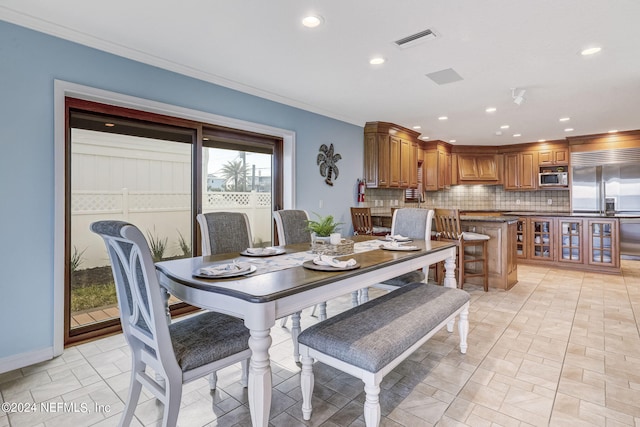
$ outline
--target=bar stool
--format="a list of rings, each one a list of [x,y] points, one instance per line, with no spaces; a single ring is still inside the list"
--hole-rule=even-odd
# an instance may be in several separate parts
[[[384,236],[390,233],[391,229],[388,227],[382,227],[374,226],[372,221],[371,210],[369,207],[351,207],[350,210],[355,235],[363,235]]]
[[[458,250],[457,259],[458,283],[461,290],[467,278],[476,277],[482,277],[483,281],[484,291],[488,292],[488,255],[487,244],[490,237],[486,235],[472,232],[462,232],[460,224],[459,209],[435,209],[434,217],[437,235],[437,240],[452,242],[456,244]],[[482,263],[482,272],[467,271],[466,264],[478,264]],[[467,248],[474,248],[473,251],[466,251]]]

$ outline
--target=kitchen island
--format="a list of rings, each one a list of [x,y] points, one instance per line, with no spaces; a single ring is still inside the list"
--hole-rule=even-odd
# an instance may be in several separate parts
[[[472,215],[466,214],[460,216],[463,231],[469,231],[489,235],[488,247],[489,287],[502,290],[508,290],[517,283],[517,266],[516,241],[518,217],[514,216],[504,216],[499,214],[491,215]],[[481,285],[481,278],[476,277],[467,279],[469,283]]]
[[[494,289],[507,290],[514,286],[517,282],[517,258],[516,249],[518,216],[507,216],[496,213],[489,215],[462,214],[460,218],[462,231],[472,231],[490,236],[488,243],[488,253],[489,287]],[[371,214],[375,224],[391,226],[391,212]],[[466,283],[476,284],[482,287],[481,278],[475,277],[467,279]],[[478,267],[470,264],[467,268],[472,271]]]

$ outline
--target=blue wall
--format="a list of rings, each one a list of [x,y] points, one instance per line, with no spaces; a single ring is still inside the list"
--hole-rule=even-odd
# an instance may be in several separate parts
[[[0,342],[0,359],[45,349],[53,345],[52,322],[53,311],[54,183],[54,79],[61,80],[229,117],[296,131],[296,195],[297,207],[322,214],[334,214],[340,221],[350,224],[349,207],[355,204],[355,182],[362,174],[363,128],[150,66],[0,21],[0,142],[2,149],[0,160],[1,233],[0,238],[0,281],[2,338]],[[319,174],[316,159],[319,145],[332,143],[342,156],[340,174],[333,187],[327,186]],[[324,200],[324,209],[319,208],[319,199]]]

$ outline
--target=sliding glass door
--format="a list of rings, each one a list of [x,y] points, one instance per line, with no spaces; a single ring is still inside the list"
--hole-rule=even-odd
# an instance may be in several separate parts
[[[120,220],[134,223],[145,235],[155,261],[193,256],[201,253],[200,233],[195,220],[197,212],[236,211],[246,213],[249,217],[255,246],[271,245],[273,239],[272,210],[282,207],[282,139],[268,136],[67,98],[66,206],[65,345],[119,330],[120,324],[114,283],[104,242],[88,229],[91,223],[100,220]],[[169,300],[172,313],[193,310],[189,306],[173,298]]]

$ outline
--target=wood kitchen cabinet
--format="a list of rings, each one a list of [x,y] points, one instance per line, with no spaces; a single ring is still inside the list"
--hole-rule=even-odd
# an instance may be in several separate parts
[[[562,142],[557,145],[552,145],[548,143],[542,144],[538,154],[539,166],[552,166],[554,165],[561,166],[569,164],[569,150],[568,143]]]
[[[585,241],[583,237],[583,220],[570,218],[558,218],[557,236],[559,237],[555,240],[558,246],[557,260],[562,263],[577,264],[584,264],[584,251],[583,249]]]
[[[620,273],[619,238],[618,220],[614,219],[575,217],[551,217],[530,216],[519,218],[516,233],[514,237],[517,250],[517,255],[519,262],[554,266],[616,274]]]
[[[512,152],[504,154],[504,190],[535,190],[537,187],[538,165],[538,153],[534,151],[525,151],[521,152]]]
[[[449,145],[441,141],[432,141],[422,145],[422,150],[424,159],[422,168],[423,172],[423,187],[425,191],[434,191],[451,188],[451,154]]]
[[[364,177],[367,188],[417,188],[418,148],[417,138],[419,133],[391,123],[383,122],[369,122],[365,124],[364,135]]]
[[[466,181],[495,181],[499,180],[497,161],[497,156],[493,154],[458,154],[458,179],[463,183]]]
[[[617,227],[618,221],[616,220],[596,219],[587,221],[588,252],[586,256],[588,264],[595,267],[606,267],[619,268],[618,233]]]

